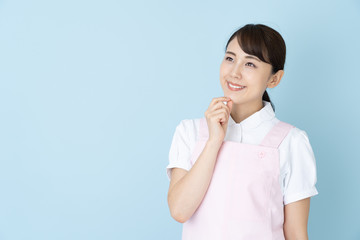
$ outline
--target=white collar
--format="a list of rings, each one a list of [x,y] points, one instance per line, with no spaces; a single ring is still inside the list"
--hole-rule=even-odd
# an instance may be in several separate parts
[[[267,120],[270,120],[275,117],[275,114],[271,105],[270,102],[266,101],[263,100],[263,108],[260,110],[254,113],[239,123],[236,123],[230,115],[229,120],[229,126],[232,126],[241,125],[242,128],[255,128],[263,122]]]

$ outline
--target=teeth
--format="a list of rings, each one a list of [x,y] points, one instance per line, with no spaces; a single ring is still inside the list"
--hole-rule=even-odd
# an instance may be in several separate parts
[[[230,83],[229,84],[230,86],[234,88],[240,88],[238,89],[242,88],[246,88],[244,87],[235,86]]]

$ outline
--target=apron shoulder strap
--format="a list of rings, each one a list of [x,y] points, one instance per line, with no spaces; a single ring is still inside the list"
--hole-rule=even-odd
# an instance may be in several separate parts
[[[263,146],[269,147],[278,148],[283,140],[287,135],[292,128],[294,128],[294,126],[288,123],[281,121],[280,121],[276,124],[275,124],[263,140],[260,145]]]

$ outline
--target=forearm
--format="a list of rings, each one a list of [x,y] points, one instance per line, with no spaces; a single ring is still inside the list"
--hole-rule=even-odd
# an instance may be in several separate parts
[[[308,234],[306,228],[300,228],[300,227],[296,229],[289,230],[285,223],[284,228],[284,230],[285,240],[308,240]]]
[[[307,236],[303,235],[305,236],[299,237],[294,236],[292,237],[293,236],[285,237],[285,240],[308,240],[308,236],[306,235]]]
[[[310,207],[310,198],[306,198],[301,200],[285,205],[284,212],[284,224],[283,228],[285,237],[286,240],[308,240],[308,234],[307,229],[308,219]]]
[[[194,164],[187,174],[178,181],[169,191],[169,206],[173,209],[174,215],[179,222],[185,222],[191,217],[198,207],[203,199],[206,192],[210,183],[213,173],[218,153],[222,143],[218,142],[207,141],[203,150]]]

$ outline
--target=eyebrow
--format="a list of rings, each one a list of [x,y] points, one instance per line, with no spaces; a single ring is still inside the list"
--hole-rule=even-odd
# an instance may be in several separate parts
[[[245,58],[253,59],[258,61],[261,62],[257,57],[250,55],[246,55]],[[230,51],[226,51],[226,53],[236,56],[236,54]]]

